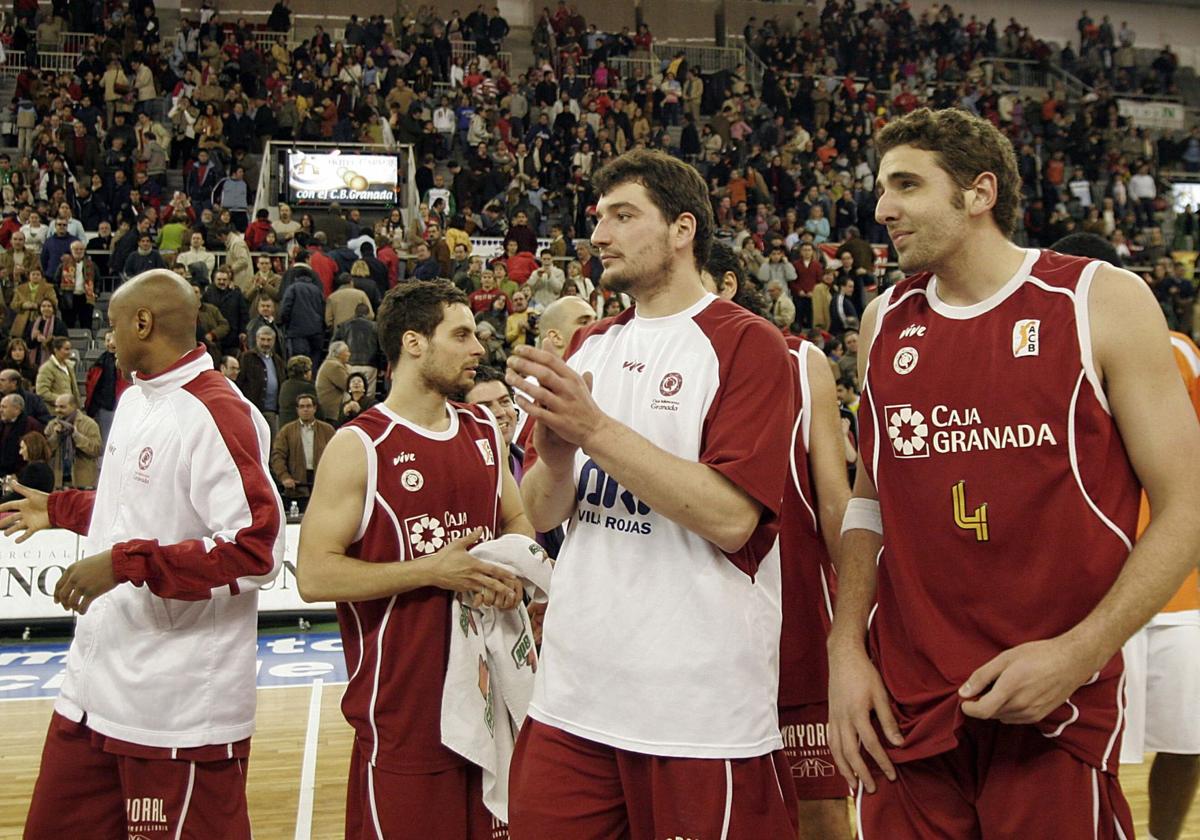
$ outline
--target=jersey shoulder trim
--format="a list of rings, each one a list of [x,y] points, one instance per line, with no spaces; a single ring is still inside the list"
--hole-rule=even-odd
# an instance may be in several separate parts
[[[1047,285],[1073,287],[1090,263],[1098,262],[1092,258],[1064,254],[1049,250],[1040,250],[1038,258],[1029,272],[1040,279]]]
[[[788,347],[783,335],[775,326],[765,319],[730,301],[718,298],[693,316],[692,320],[701,330],[712,346],[719,359],[726,350],[738,345],[748,333],[753,334],[755,340],[774,344],[784,352],[788,352]]]
[[[381,410],[382,402],[364,411],[340,427],[360,430],[367,440],[373,442],[378,441],[393,424],[393,420]]]
[[[614,328],[626,325],[635,317],[635,306],[631,306],[616,316],[609,317],[593,323],[576,331],[564,356],[564,361],[571,358],[581,348],[585,342],[594,337],[602,336]]]

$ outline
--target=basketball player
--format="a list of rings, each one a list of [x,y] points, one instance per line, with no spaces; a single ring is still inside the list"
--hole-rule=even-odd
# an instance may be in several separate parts
[[[189,285],[172,271],[152,270],[127,281],[113,296],[109,310],[118,364],[134,381],[118,403],[96,492],[69,490],[46,495],[20,488],[26,499],[2,505],[16,514],[4,532],[27,535],[47,527],[66,528],[84,536],[85,558],[67,568],[55,589],[55,601],[79,614],[26,823],[26,840],[57,838],[251,838],[245,795],[246,767],[254,725],[258,588],[274,579],[284,551],[282,505],[267,468],[269,434],[265,420],[228,379],[213,369],[211,357],[196,342],[197,301]]]
[[[467,551],[475,542],[509,532],[531,535],[511,473],[505,468],[503,440],[494,418],[485,408],[452,403],[447,398],[470,388],[483,352],[466,296],[447,280],[405,283],[387,293],[377,317],[380,344],[393,372],[388,398],[338,430],[318,468],[312,501],[300,535],[298,578],[301,595],[308,601],[335,600],[350,676],[342,710],[355,731],[347,797],[346,838],[488,840],[493,837],[492,817],[483,806],[479,769],[441,744],[440,714],[449,643],[449,615],[457,593],[469,595],[475,603],[510,608],[518,603],[520,584],[509,572],[473,558]]]
[[[794,408],[792,374],[783,338],[770,324],[705,291],[700,277],[714,226],[704,181],[691,167],[658,151],[634,150],[611,162],[592,179],[600,197],[592,243],[600,252],[606,288],[634,296],[638,307],[577,332],[566,362],[549,352],[523,346],[509,361],[509,383],[527,390],[533,401],[517,398],[536,423],[533,439],[538,461],[527,470],[521,490],[533,525],[544,531],[570,520],[546,617],[541,661],[528,720],[519,738],[510,773],[513,838],[785,837],[796,833],[776,710],[780,605],[778,524]]]
[[[862,467],[845,520],[835,622],[829,639],[831,747],[840,770],[858,788],[861,838],[993,837],[1116,838],[1133,836],[1129,811],[1117,780],[1123,685],[1119,647],[1169,599],[1196,560],[1200,523],[1187,508],[1199,491],[1200,435],[1174,372],[1162,317],[1147,287],[1135,276],[1099,262],[1015,247],[1008,239],[1015,221],[1020,185],[1012,146],[990,123],[960,111],[919,109],[881,129],[878,220],[887,225],[907,277],[867,307],[860,351]],[[1155,519],[1134,549],[1139,481],[1147,490]],[[877,781],[860,754],[860,745],[879,764]],[[882,748],[872,714],[889,747]]]
[[[799,390],[798,409],[792,432],[794,444],[781,516],[780,540],[783,604],[781,643],[779,716],[785,751],[798,798],[799,840],[850,840],[851,830],[846,802],[849,790],[837,771],[827,743],[827,704],[828,670],[826,640],[833,613],[834,567],[842,520],[850,491],[844,468],[840,422],[832,373],[826,356],[809,341],[790,335],[784,337],[794,361]],[[706,289],[766,318],[767,307],[759,292],[745,282],[739,258],[729,246],[714,241],[702,276]]]
[[[1156,752],[1149,774],[1149,840],[1177,840],[1200,781],[1200,634],[1200,592],[1197,587],[1197,572],[1194,568],[1165,607],[1127,641],[1122,651],[1126,670],[1126,723],[1122,742],[1121,763],[1142,763],[1146,750]],[[1200,351],[1185,334],[1169,333],[1177,368],[1191,397],[1195,411],[1200,416]],[[1053,244],[1052,250],[1100,259],[1119,267],[1123,264],[1115,248],[1103,238],[1091,233],[1074,233]],[[1143,494],[1139,511],[1138,530],[1139,539],[1149,522],[1149,506]]]

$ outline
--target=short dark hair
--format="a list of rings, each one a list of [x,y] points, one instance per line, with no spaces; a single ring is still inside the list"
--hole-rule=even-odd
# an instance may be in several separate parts
[[[1089,257],[1103,261],[1122,269],[1125,265],[1120,255],[1114,246],[1107,240],[1095,234],[1083,232],[1076,232],[1068,235],[1060,239],[1051,246],[1050,250],[1069,255]]]
[[[992,212],[994,221],[1005,236],[1011,236],[1016,228],[1021,181],[1012,144],[991,122],[962,110],[950,108],[935,111],[927,108],[920,108],[884,126],[876,136],[875,144],[880,158],[893,148],[905,145],[934,153],[939,165],[960,189],[968,189],[977,176],[985,172],[992,172],[997,180],[997,196]]]
[[[307,392],[302,392],[296,396],[295,402],[297,409],[301,401],[307,400],[313,403],[314,407],[316,406],[317,402],[315,395]]]
[[[709,257],[704,267],[712,277],[719,288],[721,278],[729,271],[735,274],[737,289],[731,301],[752,313],[764,318],[768,318],[770,307],[762,292],[751,283],[747,282],[741,261],[735,251],[729,246],[723,243],[714,241],[711,246]]]
[[[51,342],[52,351],[56,351],[60,349],[65,345],[69,346],[71,342],[69,338],[60,336],[54,338]]]
[[[720,242],[713,242],[707,259],[704,268],[717,282],[727,272],[734,272],[739,288],[744,284],[745,277],[743,268],[736,252],[729,246]]]
[[[592,176],[592,186],[600,197],[624,183],[637,183],[646,190],[655,206],[670,224],[684,213],[692,214],[697,221],[693,244],[693,254],[696,268],[706,266],[713,238],[714,222],[708,190],[704,180],[693,167],[661,151],[646,149],[634,149],[612,160]]]
[[[460,394],[456,401],[468,403],[468,395],[476,386],[490,382],[498,381],[504,384],[510,399],[515,399],[514,389],[507,382],[503,371],[493,366],[485,365],[480,365],[477,369],[473,383]]]
[[[417,281],[401,284],[389,291],[383,300],[377,314],[377,325],[379,344],[387,359],[394,367],[400,360],[402,336],[409,331],[414,331],[428,338],[432,336],[444,318],[446,307],[455,304],[470,305],[465,293],[448,280],[439,280]]]
[[[481,365],[476,368],[474,386],[488,382],[497,381],[504,383],[511,397],[513,394],[513,390],[506,380],[504,371],[489,365]]]

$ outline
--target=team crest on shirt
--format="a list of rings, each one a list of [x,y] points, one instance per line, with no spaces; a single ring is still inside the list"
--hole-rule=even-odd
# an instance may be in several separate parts
[[[401,485],[407,490],[411,492],[416,492],[421,490],[424,485],[424,479],[422,474],[416,469],[406,469],[401,477]]]
[[[139,452],[138,459],[137,468],[134,474],[134,480],[144,485],[150,484],[150,478],[148,471],[154,459],[154,452],[151,447],[147,446]]]
[[[484,438],[474,440],[476,445],[483,457],[484,461],[487,466],[494,466],[495,462],[495,456],[490,441]]]
[[[1015,322],[1013,328],[1013,357],[1039,356],[1040,319],[1024,319]]]
[[[893,366],[896,373],[902,375],[907,375],[916,367],[919,357],[918,351],[913,347],[906,346],[900,348],[895,355],[893,362]]]
[[[665,375],[662,380],[659,387],[661,395],[665,397],[670,397],[675,395],[681,390],[683,383],[683,375],[677,372],[670,372]]]

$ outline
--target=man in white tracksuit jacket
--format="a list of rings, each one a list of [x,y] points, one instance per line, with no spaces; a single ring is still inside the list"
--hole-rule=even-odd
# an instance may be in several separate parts
[[[245,773],[255,712],[257,590],[276,576],[284,553],[283,507],[268,473],[268,429],[262,416],[213,365],[204,348],[195,346],[196,301],[188,285],[174,272],[154,270],[132,279],[115,294],[109,309],[119,363],[135,382],[118,404],[96,492],[64,491],[47,496],[21,488],[25,499],[4,506],[16,512],[5,532],[29,534],[44,527],[63,527],[84,535],[84,558],[67,569],[55,590],[55,601],[80,614],[66,664],[66,676],[51,720],[24,837],[251,838],[245,798]]]

